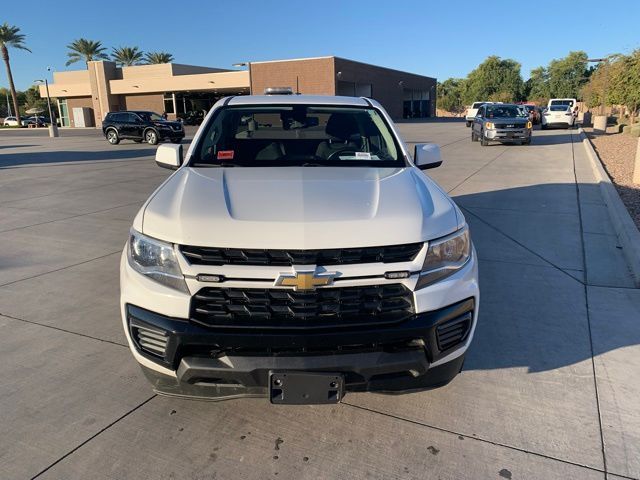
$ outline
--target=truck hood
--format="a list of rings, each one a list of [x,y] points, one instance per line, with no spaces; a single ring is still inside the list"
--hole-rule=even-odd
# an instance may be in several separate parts
[[[458,223],[456,207],[432,180],[416,168],[303,167],[261,168],[236,167],[198,168],[183,167],[177,171],[157,190],[144,207],[141,227],[144,234],[173,243],[215,247],[305,249],[374,246],[419,242],[445,235],[456,230]]]

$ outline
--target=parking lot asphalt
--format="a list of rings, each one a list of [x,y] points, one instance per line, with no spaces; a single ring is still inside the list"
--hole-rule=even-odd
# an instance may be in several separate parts
[[[348,394],[342,404],[331,406],[272,406],[264,399],[247,399],[216,403],[173,399],[154,395],[125,345],[118,309],[118,260],[135,212],[168,173],[154,165],[154,147],[125,141],[112,147],[95,130],[63,131],[61,138],[49,139],[44,132],[0,131],[0,471],[0,479],[265,479],[365,478],[370,479],[640,479],[640,293],[631,278],[576,130],[535,131],[532,146],[494,145],[483,147],[470,141],[470,131],[460,122],[406,122],[398,125],[407,143],[434,142],[441,145],[445,164],[430,173],[464,210],[480,260],[481,300],[479,325],[462,373],[449,386],[436,390],[400,395]]]

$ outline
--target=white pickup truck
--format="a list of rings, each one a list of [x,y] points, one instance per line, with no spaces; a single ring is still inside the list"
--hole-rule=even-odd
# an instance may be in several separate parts
[[[485,104],[490,104],[494,102],[483,101],[485,102],[475,102],[467,108],[465,117],[466,121],[466,126],[469,127],[471,126],[477,114],[478,110],[481,106]]]
[[[158,394],[214,399],[248,396],[268,397],[272,403],[291,404],[337,403],[347,391],[402,391],[446,385],[460,371],[477,322],[479,294],[477,258],[464,216],[452,200],[423,170],[439,166],[442,161],[437,145],[419,144],[411,155],[385,110],[374,100],[363,98],[279,94],[229,97],[217,102],[205,119],[184,158],[181,145],[164,144],[157,149],[157,164],[176,171],[148,198],[134,220],[120,264],[122,321],[131,351]]]

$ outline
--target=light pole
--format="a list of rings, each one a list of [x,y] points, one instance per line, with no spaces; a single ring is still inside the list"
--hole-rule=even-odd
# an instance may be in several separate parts
[[[246,67],[248,68],[250,85],[249,86],[249,93],[251,96],[252,92],[252,77],[251,62],[249,61],[247,62],[240,62],[232,64],[232,66],[237,67]]]
[[[35,84],[40,84],[44,83],[45,85],[49,115],[50,120],[49,133],[49,137],[59,137],[56,120],[51,107],[50,96],[49,92],[47,79],[45,78],[44,80],[40,79],[34,81]]]

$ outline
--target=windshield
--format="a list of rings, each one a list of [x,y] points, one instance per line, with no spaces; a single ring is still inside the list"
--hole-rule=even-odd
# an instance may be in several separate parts
[[[527,116],[524,109],[518,107],[514,105],[491,105],[486,107],[486,118],[515,118]]]
[[[164,119],[162,116],[156,113],[152,112],[137,112],[140,117],[144,119],[142,120],[149,121],[163,121]]]
[[[473,110],[474,109],[477,109],[481,107],[481,106],[485,104],[482,102],[477,102],[472,105]]]
[[[206,127],[203,134],[194,151],[190,166],[353,166],[394,167],[405,166],[403,157],[395,138],[381,114],[373,108],[312,106],[308,105],[297,105],[275,106],[250,106],[226,107],[219,110]]]
[[[574,103],[573,100],[552,100],[551,102],[551,106],[558,105],[569,106],[573,106]]]

